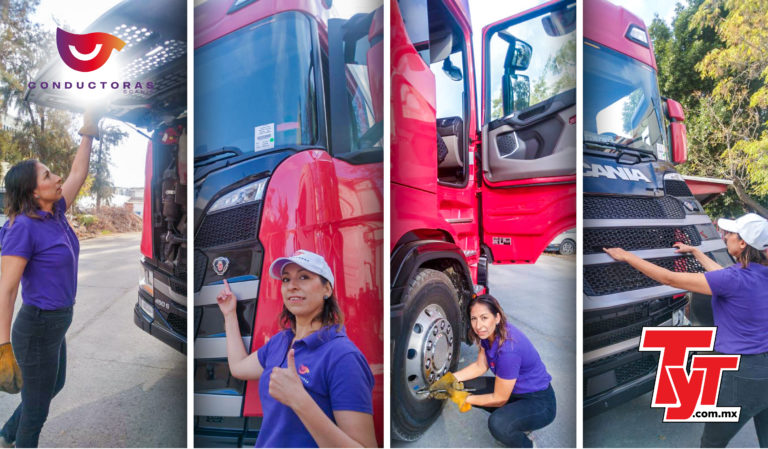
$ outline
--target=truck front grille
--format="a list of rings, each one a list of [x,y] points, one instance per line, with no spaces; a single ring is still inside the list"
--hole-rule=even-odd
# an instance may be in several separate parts
[[[628,263],[613,263],[584,266],[584,293],[590,296],[599,296],[652,287],[662,285],[633,268]],[[672,271],[696,273],[705,271],[696,259],[690,256],[675,257],[648,259],[648,261]]]
[[[169,313],[166,320],[173,330],[178,333],[186,336],[186,317],[182,317],[173,313]]]
[[[584,328],[584,351],[589,351],[614,344],[641,336],[643,326],[658,326],[670,320],[674,311],[685,306],[687,299],[684,295],[677,298],[669,296],[638,304],[632,305],[617,311],[585,313]]]
[[[664,188],[666,195],[679,196],[684,196],[688,197],[693,196],[688,186],[685,181],[677,180],[673,180],[664,180]]]
[[[200,290],[204,281],[207,265],[207,257],[203,252],[199,250],[195,250],[194,255],[194,291],[196,292]]]
[[[698,247],[701,243],[701,237],[694,226],[676,226],[674,227],[638,227],[616,228],[584,228],[584,254],[591,254],[602,253],[604,247],[619,247],[628,250],[638,250],[662,248],[670,248],[674,243],[679,242]]]
[[[657,197],[632,197],[585,195],[583,199],[583,211],[584,219],[682,219],[686,216],[685,211],[680,202],[671,196]]]
[[[656,371],[658,362],[654,356],[649,354],[625,365],[620,366],[615,369],[616,380],[619,385],[633,381]]]
[[[208,248],[257,238],[258,221],[260,209],[260,203],[256,202],[251,204],[218,212],[205,216],[195,236],[195,245],[199,248]]]

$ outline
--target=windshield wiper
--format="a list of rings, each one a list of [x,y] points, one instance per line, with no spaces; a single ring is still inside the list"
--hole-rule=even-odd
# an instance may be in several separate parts
[[[208,161],[212,158],[222,155],[227,154],[235,155],[236,156],[242,154],[242,151],[238,147],[230,146],[225,146],[217,150],[203,154],[194,158],[195,165]]]
[[[603,148],[609,148],[621,150],[628,150],[642,152],[642,150],[637,148],[632,147],[628,145],[614,142],[598,140],[589,140],[585,139],[583,141],[586,146],[596,147]]]

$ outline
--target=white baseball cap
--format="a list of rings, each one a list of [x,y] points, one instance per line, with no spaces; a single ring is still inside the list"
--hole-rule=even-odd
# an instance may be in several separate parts
[[[741,238],[749,245],[758,250],[768,249],[768,220],[754,213],[748,213],[734,220],[720,218],[717,223],[719,228],[729,232],[738,233]]]
[[[271,265],[269,271],[272,278],[277,279],[281,279],[282,275],[282,271],[285,266],[290,263],[294,263],[305,269],[321,276],[329,281],[333,288],[334,282],[334,278],[330,268],[326,261],[322,256],[306,250],[299,250],[289,257],[281,257],[274,260]]]

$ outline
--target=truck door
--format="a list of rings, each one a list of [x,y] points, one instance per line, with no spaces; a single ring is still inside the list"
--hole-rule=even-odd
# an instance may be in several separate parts
[[[497,263],[533,263],[549,242],[558,234],[575,226],[576,190],[576,8],[575,0],[555,0],[487,26],[483,30],[483,92],[482,135],[480,157],[481,199],[480,206],[482,239],[486,252]]]

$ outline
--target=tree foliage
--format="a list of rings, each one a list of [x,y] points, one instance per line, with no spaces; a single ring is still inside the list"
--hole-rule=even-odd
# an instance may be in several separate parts
[[[91,155],[90,172],[92,179],[89,191],[96,197],[96,209],[100,209],[101,203],[104,199],[108,204],[114,191],[114,186],[111,180],[111,175],[109,167],[111,159],[110,150],[121,142],[121,141],[129,135],[116,126],[112,125],[101,126],[100,132],[101,136],[100,141],[95,141]]]
[[[768,216],[768,113],[768,59],[766,51],[768,47],[768,30],[765,25],[768,14],[768,0],[690,0],[687,6],[677,5],[675,17],[671,29],[657,17],[649,29],[655,48],[659,70],[659,82],[662,93],[681,102],[685,108],[689,147],[689,161],[679,168],[684,173],[728,179],[734,182],[733,189],[707,208],[712,215],[739,215],[749,210]]]

